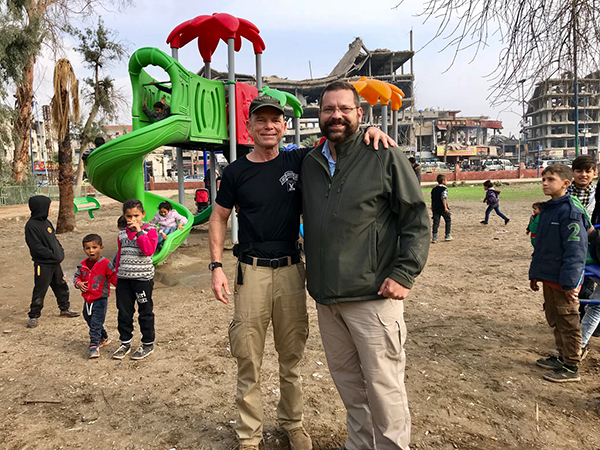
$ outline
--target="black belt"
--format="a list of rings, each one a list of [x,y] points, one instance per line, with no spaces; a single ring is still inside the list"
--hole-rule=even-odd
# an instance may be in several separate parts
[[[246,264],[251,265],[255,265],[261,267],[269,267],[275,269],[286,266],[291,265],[297,264],[302,261],[300,253],[297,255],[271,259],[267,258],[258,258],[247,255],[242,255],[239,257],[239,261]]]

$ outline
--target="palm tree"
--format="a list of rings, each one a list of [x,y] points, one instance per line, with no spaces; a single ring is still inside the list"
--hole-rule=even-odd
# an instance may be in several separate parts
[[[53,79],[54,95],[51,102],[53,127],[59,143],[59,174],[58,178],[59,186],[59,212],[56,231],[62,233],[75,230],[75,215],[73,205],[74,198],[73,185],[73,175],[71,142],[69,129],[71,119],[76,123],[79,119],[80,106],[79,102],[78,83],[71,65],[67,59],[60,59],[55,66]]]

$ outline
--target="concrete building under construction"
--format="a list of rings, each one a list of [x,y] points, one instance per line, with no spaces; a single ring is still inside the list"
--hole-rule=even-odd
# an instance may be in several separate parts
[[[528,100],[527,105],[525,133],[528,146],[528,153],[529,159],[536,159],[539,151],[540,158],[555,158],[574,157],[576,153],[575,146],[575,117],[573,81],[573,75],[569,73],[562,77],[545,80],[537,85],[532,97]],[[589,154],[598,159],[598,138],[600,130],[600,72],[595,72],[578,80],[578,90],[579,154]]]

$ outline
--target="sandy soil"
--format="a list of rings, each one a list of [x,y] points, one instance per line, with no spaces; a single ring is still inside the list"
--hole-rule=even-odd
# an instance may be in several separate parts
[[[4,237],[0,242],[0,251],[3,256],[0,301],[0,449],[232,449],[237,447],[232,425],[236,418],[234,405],[235,363],[228,350],[227,328],[233,310],[211,298],[207,226],[196,227],[185,245],[157,268],[155,291],[157,350],[147,360],[135,362],[127,358],[120,362],[109,358],[117,346],[116,310],[112,294],[106,324],[113,341],[98,360],[87,360],[87,328],[83,319],[60,319],[53,294],[48,294],[38,329],[24,328],[32,287],[32,266],[23,237],[24,220],[0,219]],[[553,347],[551,334],[543,319],[541,294],[528,291],[527,271],[531,249],[524,231],[530,212],[530,202],[503,203],[503,211],[513,219],[506,228],[496,216],[488,226],[479,225],[484,206],[474,202],[452,202],[455,241],[433,245],[427,266],[405,304],[409,334],[407,346],[407,384],[413,423],[413,449],[600,449],[598,402],[600,395],[600,353],[593,350],[582,366],[582,382],[563,385],[544,382],[534,361]],[[345,412],[330,378],[321,345],[313,302],[309,299],[311,331],[302,367],[305,391],[305,424],[313,438],[315,449],[333,449],[345,441]],[[112,258],[115,252],[118,205],[103,206],[93,221],[80,213],[77,232],[59,236],[68,256],[62,266],[70,280],[77,264],[83,257],[80,240],[88,232],[99,232],[105,239],[105,255]],[[289,448],[276,423],[278,384],[275,353],[270,339],[265,357],[262,390],[266,412],[264,449]],[[71,289],[72,307],[83,308],[78,290]],[[229,275],[233,275],[233,258],[229,252],[224,261]]]

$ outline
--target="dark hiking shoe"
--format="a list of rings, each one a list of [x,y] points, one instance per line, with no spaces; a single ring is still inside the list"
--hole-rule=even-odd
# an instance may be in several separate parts
[[[151,354],[154,350],[154,348],[153,344],[142,344],[134,353],[131,357],[132,360],[140,360],[145,358]]]
[[[554,370],[563,368],[564,364],[564,361],[562,357],[552,356],[546,358],[541,358],[536,361],[536,364],[540,367],[547,369]]]
[[[70,308],[69,309],[60,311],[60,316],[63,317],[67,317],[72,318],[81,316],[80,315],[80,313],[75,311]]]
[[[28,328],[34,328],[38,326],[38,319],[34,318],[30,318],[27,323],[26,326]]]
[[[507,218],[507,220],[506,218],[504,222],[506,226],[509,222],[511,220]]]
[[[89,349],[89,358],[91,359],[95,359],[100,357],[99,347],[97,346],[91,346]]]
[[[111,341],[107,338],[103,338],[98,345],[99,348],[109,345]]]
[[[579,373],[577,368],[569,368],[563,365],[563,367],[547,374],[543,376],[544,379],[549,381],[558,383],[571,382],[575,382],[580,381]]]
[[[113,353],[113,359],[116,359],[121,360],[130,352],[131,348],[130,344],[121,344],[119,348]]]
[[[581,361],[583,361],[588,355],[590,351],[590,349],[589,344],[582,348],[581,357]]]
[[[484,220],[480,221],[480,224],[488,224],[488,222]]]

